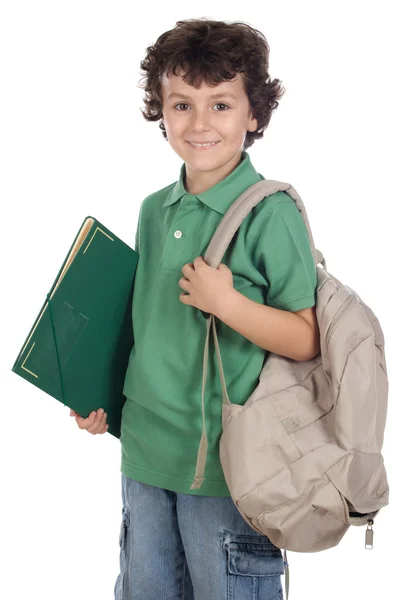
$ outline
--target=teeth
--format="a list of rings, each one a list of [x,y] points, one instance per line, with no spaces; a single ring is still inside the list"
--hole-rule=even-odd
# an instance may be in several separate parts
[[[191,145],[198,146],[211,146],[216,144],[218,142],[208,143],[204,144],[203,142],[202,144],[196,143],[192,143],[191,141]]]

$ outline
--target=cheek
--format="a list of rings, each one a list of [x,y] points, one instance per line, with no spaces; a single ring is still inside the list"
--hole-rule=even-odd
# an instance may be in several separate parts
[[[242,133],[246,132],[245,125],[242,120],[236,118],[231,115],[227,119],[226,115],[222,121],[219,121],[217,129],[225,135],[223,136],[227,136],[231,138],[239,138]]]
[[[174,120],[169,126],[169,139],[178,141],[182,141],[186,139],[187,126],[182,119]]]
[[[167,111],[164,116],[165,124],[169,129],[174,131],[183,129],[186,124],[187,120],[182,113]]]

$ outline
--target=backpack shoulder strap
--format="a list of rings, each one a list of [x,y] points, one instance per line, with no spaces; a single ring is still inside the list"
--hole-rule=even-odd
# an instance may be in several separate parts
[[[304,220],[307,230],[313,256],[316,266],[320,261],[326,269],[326,263],[321,252],[315,248],[314,242],[305,207],[302,200],[296,190],[288,183],[272,180],[262,180],[255,183],[242,193],[234,203],[228,209],[218,226],[207,248],[204,259],[208,265],[217,269],[221,262],[227,248],[236,232],[244,219],[249,214],[250,210],[266,197],[271,195],[279,191],[284,191],[288,193],[295,202]]]

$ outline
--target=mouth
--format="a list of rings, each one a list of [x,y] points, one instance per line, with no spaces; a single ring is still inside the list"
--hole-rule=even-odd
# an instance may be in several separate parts
[[[196,150],[208,150],[215,147],[219,142],[219,141],[200,144],[198,143],[196,144],[189,141],[188,140],[188,144],[193,148]]]

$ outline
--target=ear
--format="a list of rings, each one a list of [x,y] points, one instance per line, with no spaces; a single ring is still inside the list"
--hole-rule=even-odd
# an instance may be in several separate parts
[[[250,121],[247,129],[249,130],[247,131],[251,131],[251,132],[256,130],[258,126],[258,122],[257,119],[252,116],[252,112],[251,114]]]

